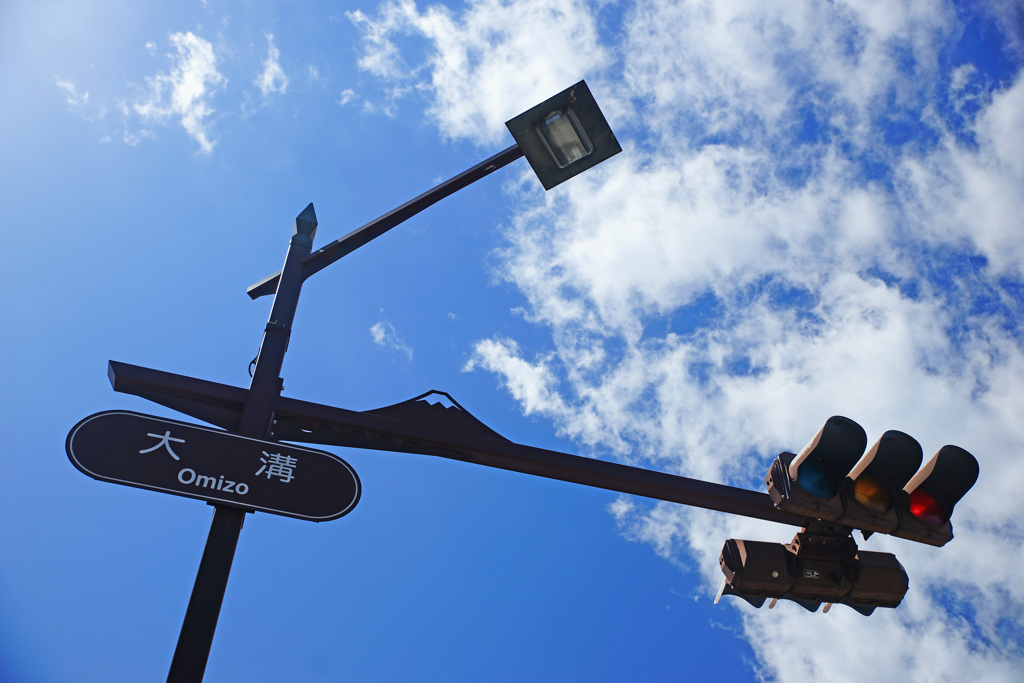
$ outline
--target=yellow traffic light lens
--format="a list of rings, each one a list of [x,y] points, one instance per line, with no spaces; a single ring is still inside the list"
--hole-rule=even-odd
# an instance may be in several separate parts
[[[921,488],[916,488],[910,495],[910,510],[913,515],[923,522],[936,526],[941,526],[946,520],[946,516],[939,501],[929,492]]]
[[[890,495],[881,484],[871,477],[862,475],[855,480],[853,486],[853,492],[855,500],[870,511],[881,514],[890,509],[892,504]]]

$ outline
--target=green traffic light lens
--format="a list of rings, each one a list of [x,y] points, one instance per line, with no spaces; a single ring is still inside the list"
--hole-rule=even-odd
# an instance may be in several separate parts
[[[798,467],[797,474],[797,484],[808,493],[814,496],[826,499],[831,498],[838,493],[838,487],[834,478],[820,462],[813,460],[807,460]]]
[[[939,501],[929,492],[921,488],[916,488],[910,495],[910,510],[913,515],[923,522],[935,526],[941,526],[946,520],[946,516]]]
[[[890,509],[892,504],[890,495],[878,481],[868,476],[862,475],[855,480],[853,487],[854,499],[870,511],[880,514]]]

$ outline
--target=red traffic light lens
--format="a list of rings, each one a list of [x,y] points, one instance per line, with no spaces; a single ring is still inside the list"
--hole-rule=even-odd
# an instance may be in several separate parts
[[[834,477],[820,462],[813,460],[807,460],[797,469],[797,484],[808,493],[817,497],[827,499],[831,498],[838,493],[838,487]]]
[[[885,512],[891,508],[891,497],[884,487],[877,481],[871,477],[862,475],[854,481],[853,492],[855,500],[870,511],[880,514]]]
[[[923,522],[935,526],[940,526],[946,521],[946,517],[941,505],[937,499],[929,492],[921,488],[916,488],[910,495],[910,510],[913,515]]]

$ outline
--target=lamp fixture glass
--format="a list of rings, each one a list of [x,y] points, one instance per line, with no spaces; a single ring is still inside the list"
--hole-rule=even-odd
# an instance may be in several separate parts
[[[589,155],[593,152],[593,147],[572,107],[566,107],[549,114],[534,126],[559,169]]]

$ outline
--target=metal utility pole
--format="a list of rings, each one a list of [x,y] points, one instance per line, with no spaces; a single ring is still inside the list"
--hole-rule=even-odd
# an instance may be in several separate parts
[[[264,439],[269,435],[275,405],[279,399],[282,385],[280,374],[304,277],[302,262],[310,255],[317,226],[314,208],[311,202],[297,217],[278,284],[272,308],[238,426],[232,432],[241,436]],[[202,681],[209,655],[239,536],[247,513],[241,509],[224,505],[216,505],[214,515],[168,676],[168,683],[189,683]]]

